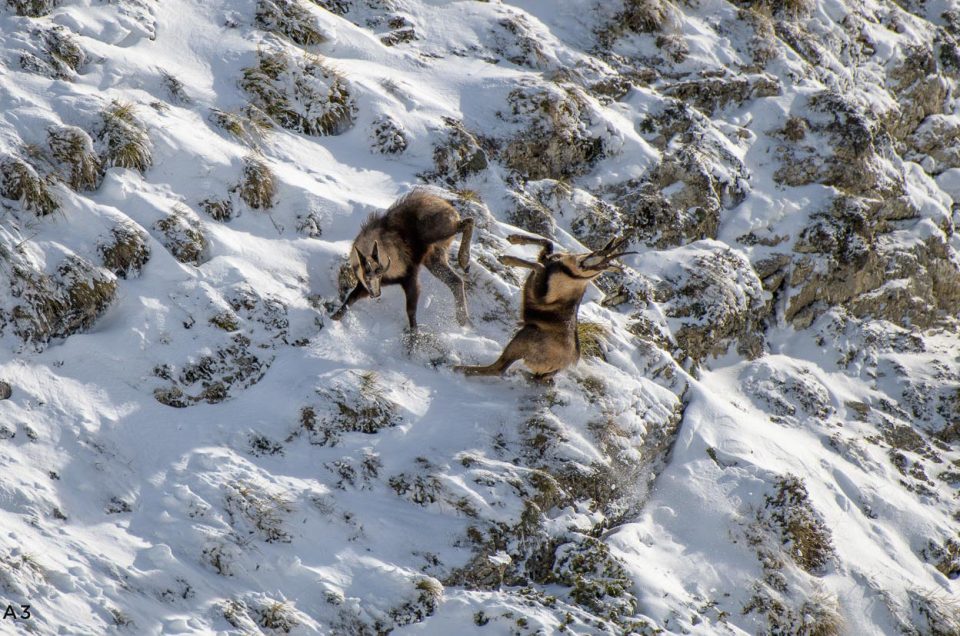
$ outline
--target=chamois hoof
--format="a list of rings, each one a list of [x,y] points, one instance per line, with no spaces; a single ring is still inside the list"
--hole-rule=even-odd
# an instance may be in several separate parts
[[[345,313],[345,309],[340,309],[330,315],[331,320],[337,321],[341,320]]]
[[[516,234],[511,234],[506,237],[506,239],[509,243],[517,245],[518,244],[524,244],[529,241],[529,237],[524,235]]]

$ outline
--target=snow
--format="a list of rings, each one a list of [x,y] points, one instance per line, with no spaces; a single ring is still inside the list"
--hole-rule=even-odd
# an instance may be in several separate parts
[[[616,10],[590,1],[495,3],[406,1],[398,4],[419,39],[393,47],[383,45],[385,2],[357,2],[347,19],[306,2],[329,41],[310,48],[344,76],[359,106],[355,122],[344,135],[312,137],[277,128],[251,146],[210,122],[211,108],[235,113],[248,102],[237,81],[263,47],[295,45],[254,28],[255,1],[122,0],[108,3],[75,0],[36,20],[0,8],[0,151],[20,156],[26,143],[42,146],[53,123],[95,130],[101,109],[115,99],[133,104],[151,139],[154,165],[146,172],[110,167],[97,191],[77,193],[55,184],[62,211],[37,219],[6,199],[0,219],[0,245],[49,275],[71,254],[98,264],[98,242],[121,220],[145,231],[152,256],[140,276],[119,280],[118,298],[92,328],[36,350],[5,329],[0,337],[0,378],[13,385],[13,397],[0,404],[0,601],[33,606],[33,622],[0,622],[0,633],[30,624],[37,633],[195,634],[270,631],[259,611],[281,602],[296,622],[291,633],[373,633],[375,624],[414,634],[556,633],[568,610],[576,633],[617,633],[614,623],[593,622],[557,580],[529,584],[560,604],[529,600],[521,586],[469,587],[446,580],[474,556],[469,531],[519,524],[535,494],[530,481],[550,467],[586,469],[611,463],[596,424],[615,425],[638,468],[618,520],[580,500],[544,510],[545,533],[598,536],[623,565],[638,603],[634,616],[671,633],[767,633],[763,613],[743,611],[769,576],[756,546],[780,549],[791,603],[820,598],[836,605],[850,634],[931,633],[912,599],[917,594],[956,599],[960,586],[921,555],[929,543],[957,539],[957,486],[933,478],[960,462],[956,440],[905,450],[911,466],[937,455],[925,492],[892,462],[897,450],[881,438],[895,426],[914,426],[927,440],[950,423],[937,409],[948,402],[959,349],[955,331],[912,332],[883,321],[851,326],[842,309],[827,311],[805,330],[774,320],[757,361],[729,349],[696,369],[677,352],[675,333],[684,325],[710,326],[718,314],[680,320],[665,302],[605,307],[599,290],[588,291],[579,316],[605,326],[604,359],[584,359],[546,388],[532,385],[517,371],[503,378],[467,379],[449,367],[493,359],[515,329],[521,279],[497,269],[495,257],[510,247],[513,180],[498,162],[455,186],[476,193],[494,217],[476,236],[467,297],[474,325],[457,327],[450,292],[425,271],[419,315],[424,335],[410,345],[399,287],[355,305],[339,323],[327,317],[338,296],[338,269],[362,220],[423,181],[448,116],[496,143],[527,129],[528,121],[509,121],[507,97],[516,87],[548,87],[558,69],[574,69],[588,83],[612,74],[611,63],[594,54],[595,32]],[[856,98],[885,111],[892,101],[871,82],[911,37],[928,37],[922,19],[904,19],[903,34],[870,22],[876,55],[857,72],[828,52],[822,76],[809,75],[792,49],[769,64],[784,94],[748,100],[709,117],[703,144],[743,162],[747,175],[719,160],[710,167],[720,184],[744,183],[744,199],[723,209],[717,236],[625,257],[631,290],[681,282],[695,259],[726,252],[737,265],[723,288],[698,297],[748,315],[773,299],[750,264],[785,250],[837,193],[822,183],[788,188],[775,183],[778,139],[770,135],[789,113],[824,118],[805,109],[808,97],[832,82],[856,84]],[[584,95],[591,133],[606,140],[609,153],[572,185],[597,191],[653,170],[664,154],[642,123],[663,111],[666,74],[612,102]],[[834,552],[824,572],[809,573],[793,564],[784,547],[754,540],[775,485],[786,474],[802,478],[812,508],[830,531]],[[718,68],[735,73],[748,59],[734,2],[671,4],[669,22],[690,51],[672,67],[678,76]],[[917,162],[897,166],[920,219],[884,237],[905,249],[945,237],[960,195],[960,168],[928,176]],[[225,400],[174,408],[154,398],[190,366],[231,349],[240,334],[249,341],[238,355],[256,357],[262,378],[236,382]],[[75,34],[88,60],[69,80],[22,71],[18,60],[33,25],[63,25]],[[305,407],[335,419],[337,395],[365,395],[394,407],[390,424],[372,433],[344,432],[328,444],[302,424]],[[197,266],[177,262],[154,225],[178,207],[205,232],[208,260]],[[246,156],[256,153],[272,168],[279,183],[276,208],[251,210],[233,194]],[[504,59],[496,44],[509,36],[508,17],[544,50],[531,66]],[[401,124],[409,145],[401,155],[383,155],[371,147],[371,127],[384,114]],[[847,37],[839,26],[853,5],[837,0],[818,4],[808,28],[827,38]],[[644,444],[681,409],[682,421],[665,466],[644,455]],[[557,220],[556,243],[580,250],[570,222],[592,200],[579,190]],[[653,34],[629,34],[615,44],[637,61],[660,54]],[[216,222],[199,205],[207,197],[232,198],[236,218]],[[423,582],[444,583],[442,597],[425,616],[402,618],[422,605]],[[640,316],[665,330],[666,343],[638,338],[627,328]],[[788,238],[779,246],[737,242],[750,231]],[[189,103],[178,103],[164,84],[163,71],[182,81]],[[312,238],[296,229],[309,214],[317,218],[323,234]],[[504,569],[518,560],[502,545],[488,559]],[[238,318],[237,333],[209,321],[224,311]],[[223,610],[232,601],[246,607],[232,623]],[[539,457],[530,442],[538,431],[548,439]],[[605,387],[599,398],[583,387],[596,379]],[[662,189],[667,198],[684,189],[679,181]],[[249,291],[253,309],[233,302]],[[876,292],[906,286],[893,279]],[[178,381],[193,396],[200,385]],[[893,3],[868,1],[877,12]]]

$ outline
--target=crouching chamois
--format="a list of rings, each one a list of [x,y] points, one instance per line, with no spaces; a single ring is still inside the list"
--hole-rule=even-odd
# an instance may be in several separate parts
[[[524,283],[521,308],[522,327],[504,349],[498,360],[487,366],[458,366],[453,369],[469,375],[502,375],[516,360],[522,360],[533,373],[536,380],[547,380],[559,371],[578,361],[580,354],[580,344],[577,333],[579,305],[589,283],[602,273],[621,269],[612,260],[627,253],[617,251],[626,243],[625,239],[613,239],[604,248],[585,254],[553,253],[553,244],[545,239],[512,234],[507,240],[513,244],[533,244],[541,247],[537,263],[507,255],[501,256],[503,265],[529,268],[533,270]]]
[[[473,222],[471,218],[461,219],[455,208],[443,198],[416,190],[396,201],[385,213],[371,215],[363,224],[351,248],[350,263],[358,281],[341,306],[330,318],[340,320],[348,308],[358,300],[367,296],[380,297],[382,285],[402,284],[406,297],[406,311],[410,329],[417,330],[416,310],[420,292],[419,271],[422,264],[452,290],[456,304],[456,317],[461,326],[469,323],[463,280],[449,265],[447,252],[455,234],[462,234],[457,261],[464,272],[468,270]]]

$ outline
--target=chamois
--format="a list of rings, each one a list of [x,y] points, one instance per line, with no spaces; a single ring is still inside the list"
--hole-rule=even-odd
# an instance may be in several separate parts
[[[521,328],[506,346],[498,359],[488,366],[457,366],[453,369],[469,375],[495,375],[504,373],[514,362],[522,359],[538,381],[548,380],[559,371],[578,361],[580,354],[580,344],[577,332],[579,306],[588,284],[599,275],[608,271],[620,271],[620,267],[611,261],[629,252],[617,252],[626,243],[625,239],[613,239],[602,249],[584,254],[553,253],[553,244],[549,240],[519,235],[511,235],[506,238],[511,244],[533,244],[541,247],[537,261],[533,262],[508,255],[501,256],[500,261],[505,265],[532,269],[523,286],[521,310]]]
[[[340,320],[348,308],[357,301],[368,296],[375,298],[380,297],[382,285],[402,285],[406,296],[406,310],[410,330],[417,330],[416,310],[420,292],[419,270],[422,264],[435,276],[450,288],[456,303],[456,317],[461,326],[469,323],[463,280],[448,264],[448,249],[455,235],[461,233],[458,261],[460,267],[465,273],[469,268],[470,244],[473,228],[473,218],[462,219],[454,207],[444,199],[421,190],[415,190],[398,200],[382,214],[373,214],[363,223],[350,251],[350,264],[358,281],[341,306],[330,318]]]

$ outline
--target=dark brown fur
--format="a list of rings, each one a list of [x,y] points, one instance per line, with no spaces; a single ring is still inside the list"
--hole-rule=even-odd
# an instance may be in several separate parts
[[[402,285],[406,296],[406,308],[410,329],[417,329],[416,311],[420,292],[419,271],[422,265],[450,288],[456,302],[457,321],[463,326],[469,322],[463,280],[448,264],[448,251],[455,235],[461,233],[458,263],[465,272],[469,267],[469,249],[473,226],[473,219],[461,219],[456,209],[445,200],[423,191],[415,191],[396,202],[382,214],[371,215],[364,223],[351,249],[350,261],[358,280],[356,287],[349,294],[342,305],[331,317],[335,320],[342,318],[347,308],[360,299],[368,296],[379,297],[381,285]]]
[[[603,272],[620,269],[610,261],[623,253],[615,253],[624,242],[612,241],[601,250],[585,254],[555,254],[550,240],[511,234],[507,239],[514,244],[535,244],[541,247],[537,261],[533,262],[507,255],[501,257],[501,262],[509,266],[525,267],[533,270],[524,283],[521,309],[522,327],[504,349],[498,360],[488,366],[459,366],[454,369],[469,375],[495,375],[504,373],[514,362],[522,359],[538,380],[548,379],[560,370],[578,361],[580,354],[580,344],[577,333],[579,306],[588,284]]]

